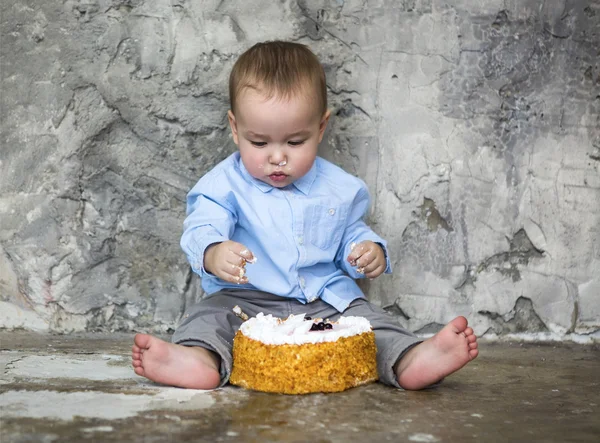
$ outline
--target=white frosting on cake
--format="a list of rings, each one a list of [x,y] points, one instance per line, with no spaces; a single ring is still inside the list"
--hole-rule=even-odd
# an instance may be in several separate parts
[[[336,342],[339,338],[352,336],[372,331],[370,323],[366,318],[350,316],[346,317],[340,317],[337,322],[333,323],[333,328],[320,331],[310,331],[313,321],[304,319],[305,314],[295,316],[291,314],[285,321],[273,316],[260,313],[255,317],[251,318],[241,325],[240,330],[245,336],[263,343],[273,345]]]

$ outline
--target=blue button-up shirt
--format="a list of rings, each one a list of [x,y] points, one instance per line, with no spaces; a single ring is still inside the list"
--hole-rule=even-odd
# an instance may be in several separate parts
[[[225,288],[245,288],[263,291],[308,303],[320,298],[342,313],[353,300],[365,296],[353,279],[365,277],[346,261],[353,244],[368,240],[378,243],[383,247],[387,262],[386,273],[391,273],[391,268],[385,242],[362,221],[369,207],[369,194],[364,182],[318,156],[308,173],[285,188],[276,188],[252,177],[245,168],[237,151],[220,163],[200,179],[187,196],[187,213],[181,245],[194,271],[201,276],[203,289],[209,294]],[[224,281],[206,271],[203,266],[205,250],[209,245],[228,240],[238,242],[247,247],[257,259],[256,263],[246,265],[247,284],[240,285]]]

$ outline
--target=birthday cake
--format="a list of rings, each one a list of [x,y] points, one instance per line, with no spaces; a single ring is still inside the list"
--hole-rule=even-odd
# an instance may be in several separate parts
[[[361,317],[341,317],[335,322],[307,317],[303,314],[282,319],[260,313],[244,322],[235,336],[233,346],[233,367],[230,379],[230,383],[252,390],[289,394],[303,394],[317,392],[337,392],[377,380],[376,347],[374,334],[368,320]]]

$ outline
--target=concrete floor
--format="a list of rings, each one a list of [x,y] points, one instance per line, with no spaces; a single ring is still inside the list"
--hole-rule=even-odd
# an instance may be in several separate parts
[[[115,442],[216,441],[247,442],[353,442],[414,441],[418,442],[519,441],[571,442],[600,441],[600,349],[599,345],[498,343],[482,341],[478,359],[434,389],[417,392],[400,391],[376,383],[337,394],[297,396],[273,395],[247,391],[234,387],[211,391],[186,390],[159,386],[136,376],[131,369],[129,353],[132,335],[112,334],[56,336],[19,332],[0,332],[0,439],[1,443],[40,441],[74,442],[89,441]]]

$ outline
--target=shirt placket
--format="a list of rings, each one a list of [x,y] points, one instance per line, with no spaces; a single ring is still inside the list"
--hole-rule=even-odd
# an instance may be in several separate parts
[[[300,290],[304,297],[307,301],[310,297],[307,291],[307,281],[300,271],[301,267],[306,262],[306,251],[304,233],[304,213],[301,200],[295,195],[293,190],[289,189],[285,194],[286,197],[292,209],[292,217],[294,241],[298,252],[298,259],[296,265],[297,279]]]

